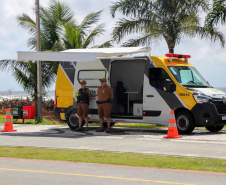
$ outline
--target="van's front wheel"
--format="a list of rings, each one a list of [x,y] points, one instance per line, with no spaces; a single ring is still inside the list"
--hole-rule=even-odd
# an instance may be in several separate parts
[[[194,129],[195,128],[194,124],[194,120],[192,116],[189,112],[185,111],[181,111],[176,114],[176,122],[178,130],[179,133],[183,134],[187,134],[191,133]]]
[[[74,130],[79,127],[79,119],[78,115],[73,113],[73,111],[71,111],[66,115],[66,119],[67,123],[71,130]],[[84,124],[84,119],[82,124],[83,126]]]
[[[206,126],[206,129],[211,132],[217,132],[223,129],[224,126]]]

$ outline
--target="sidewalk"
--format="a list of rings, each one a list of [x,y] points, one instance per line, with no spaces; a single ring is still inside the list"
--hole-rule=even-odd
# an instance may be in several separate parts
[[[163,139],[167,132],[168,131],[162,130],[138,129],[117,128],[113,128],[111,133],[102,132],[102,133],[97,132],[95,127],[90,128],[89,132],[76,132],[72,131],[66,126],[38,125],[14,125],[14,127],[18,132],[0,133],[0,145],[3,146],[36,147],[61,149],[80,150],[101,151],[118,152],[139,153],[143,154],[166,155],[175,156],[194,157],[209,158],[226,159],[226,132],[224,131],[215,134],[205,131],[195,131],[194,134],[185,136],[181,139]],[[4,124],[0,124],[0,129],[3,129]]]

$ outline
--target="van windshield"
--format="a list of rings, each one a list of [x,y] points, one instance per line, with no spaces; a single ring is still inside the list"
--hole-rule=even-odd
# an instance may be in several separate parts
[[[194,67],[182,66],[170,66],[169,69],[176,79],[182,86],[189,87],[199,87],[201,88],[210,87],[210,85],[208,83],[200,74]]]

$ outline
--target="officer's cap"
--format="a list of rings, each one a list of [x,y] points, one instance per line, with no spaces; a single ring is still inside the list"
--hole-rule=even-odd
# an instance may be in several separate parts
[[[87,81],[83,80],[79,83],[82,84],[86,84],[86,82]]]
[[[100,79],[101,82],[106,82],[108,80],[105,78]]]

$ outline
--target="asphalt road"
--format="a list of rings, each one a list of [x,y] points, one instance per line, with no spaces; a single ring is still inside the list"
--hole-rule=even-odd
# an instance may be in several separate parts
[[[78,132],[72,131],[66,126],[56,126],[34,125],[14,125],[14,127],[18,132],[0,133],[0,146],[15,146],[34,147],[55,148],[59,149],[82,150],[100,151],[123,152],[162,155],[193,157],[211,158],[226,159],[226,132],[224,131],[217,133],[212,133],[204,131],[196,131],[190,135],[186,135],[181,139],[162,139],[168,132],[163,130],[137,129],[113,128],[111,133],[104,132],[102,133],[95,132],[96,128],[92,128],[87,132]],[[0,125],[0,129],[3,129],[3,125]]]
[[[69,185],[73,184],[80,185],[114,185],[118,184],[129,185],[151,184],[156,185],[168,184],[173,185],[223,185],[226,181],[226,173],[218,173],[195,171],[174,170],[149,168],[122,166],[111,165],[93,164],[84,163],[66,162],[56,161],[34,160],[18,159],[0,158],[0,185],[60,185],[65,184]]]
[[[137,129],[113,128],[110,133],[103,132],[101,133],[95,132],[96,128],[92,127],[88,132],[78,132],[72,131],[66,126],[24,125],[13,125],[18,132],[0,133],[0,146],[15,146],[53,148],[63,149],[78,150],[106,151],[121,152],[128,152],[149,154],[194,157],[226,159],[226,132],[224,131],[215,134],[204,131],[196,131],[189,135],[184,135],[182,139],[162,139],[167,134],[167,130]],[[140,184],[167,184],[188,185],[192,184],[215,185],[223,185],[226,181],[226,173],[220,173],[202,172],[192,171],[174,170],[120,166],[96,164],[92,164],[68,162],[18,159],[0,158],[0,185],[44,185],[52,184],[57,185],[67,184],[96,185],[106,184],[110,185],[119,184],[127,185]],[[2,130],[4,125],[0,123],[0,130]]]

